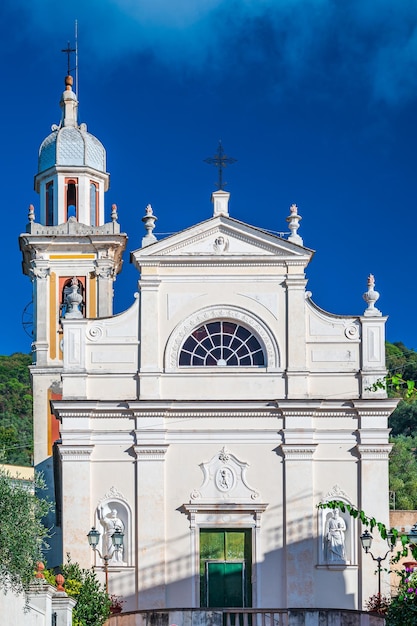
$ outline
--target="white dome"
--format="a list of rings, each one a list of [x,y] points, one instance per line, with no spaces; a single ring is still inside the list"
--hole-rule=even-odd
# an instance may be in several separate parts
[[[79,127],[64,126],[52,132],[42,143],[39,151],[38,172],[40,173],[54,166],[87,166],[103,172],[106,172],[106,155],[104,147],[98,139],[87,131],[83,124]]]

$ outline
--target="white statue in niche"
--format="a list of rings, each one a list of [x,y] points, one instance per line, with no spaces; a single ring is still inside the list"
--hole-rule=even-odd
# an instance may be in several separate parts
[[[338,508],[336,508],[329,517],[326,522],[324,539],[325,551],[325,558],[328,563],[342,563],[346,562],[345,537],[346,529],[347,531],[345,520],[340,516],[340,512]]]
[[[113,545],[112,538],[115,531],[118,530],[124,533],[125,527],[123,521],[118,517],[118,513],[116,509],[112,509],[109,513],[104,514],[103,507],[100,507],[99,512],[99,519],[104,529],[103,546],[103,554],[109,557],[109,563],[116,563],[120,564],[123,563],[123,546],[117,551]]]

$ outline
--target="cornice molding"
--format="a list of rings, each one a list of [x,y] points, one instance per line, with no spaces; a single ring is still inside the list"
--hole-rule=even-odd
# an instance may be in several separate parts
[[[242,517],[247,517],[247,522],[252,524],[255,528],[260,528],[262,515],[268,506],[268,503],[236,503],[214,502],[212,503],[203,503],[183,504],[182,507],[183,512],[187,513],[191,530],[196,530],[200,523],[207,524],[207,520],[209,515],[212,524],[212,516],[217,516],[224,523],[233,523],[236,516],[241,524],[242,522]]]
[[[155,446],[145,445],[134,445],[133,449],[136,455],[136,461],[164,461],[166,453],[168,449],[169,445],[159,445]]]
[[[359,444],[356,446],[362,461],[367,460],[378,460],[389,461],[389,454],[393,446],[389,444],[376,445],[364,444]]]
[[[284,452],[285,461],[312,461],[315,450],[316,450],[317,444],[306,444],[302,445],[292,444],[281,444],[280,448]]]
[[[60,418],[85,418],[96,419],[119,418],[155,418],[166,419],[191,418],[222,418],[226,417],[240,419],[260,418],[283,419],[300,418],[313,419],[317,418],[326,419],[340,419],[344,418],[355,419],[366,417],[385,418],[389,416],[393,407],[391,402],[384,399],[378,401],[370,400],[370,410],[358,410],[354,407],[345,406],[349,401],[341,400],[339,406],[333,402],[328,404],[321,400],[291,400],[251,401],[247,402],[230,400],[222,401],[212,401],[138,400],[132,400],[121,403],[117,401],[57,400],[51,402],[55,412]],[[30,369],[33,374],[50,374],[54,376],[62,372],[62,368],[31,365]]]
[[[59,451],[62,462],[73,461],[89,461],[92,453],[94,449],[94,445],[70,446],[62,445],[62,443],[59,447]]]

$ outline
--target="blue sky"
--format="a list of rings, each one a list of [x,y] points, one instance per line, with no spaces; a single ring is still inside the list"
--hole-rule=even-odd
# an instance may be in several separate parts
[[[415,266],[415,210],[417,195],[417,1],[367,0],[146,0],[74,0],[67,4],[52,0],[3,0],[0,9],[0,38],[2,91],[0,124],[3,179],[3,304],[1,308],[0,353],[29,352],[31,341],[21,326],[22,311],[31,298],[31,281],[22,275],[17,237],[26,228],[28,204],[40,205],[33,187],[39,145],[60,118],[59,102],[66,72],[66,58],[61,49],[74,42],[74,21],[79,20],[79,120],[106,145],[111,184],[106,201],[108,220],[112,203],[117,203],[121,229],[129,234],[128,252],[139,247],[144,232],[141,219],[149,202],[158,218],[157,233],[172,233],[211,216],[210,194],[215,188],[216,170],[203,161],[214,154],[220,138],[227,154],[238,160],[225,173],[232,217],[276,232],[286,231],[290,204],[296,203],[303,218],[299,232],[306,246],[317,251],[307,271],[308,288],[319,306],[336,314],[362,314],[366,306],[362,298],[369,272],[374,274],[381,297],[376,306],[388,316],[387,338],[417,349]],[[122,311],[132,303],[138,277],[126,253],[123,271],[115,284],[115,310]]]

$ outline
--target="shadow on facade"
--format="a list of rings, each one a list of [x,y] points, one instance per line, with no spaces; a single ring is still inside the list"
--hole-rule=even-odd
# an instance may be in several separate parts
[[[43,461],[35,467],[35,471],[43,476],[47,488],[38,493],[39,497],[52,502],[53,506],[51,510],[48,514],[42,521],[46,528],[50,530],[50,536],[47,541],[49,548],[44,553],[47,568],[52,568],[61,565],[63,561],[62,532],[61,527],[61,504],[62,500],[60,491],[61,480],[57,470],[60,474],[60,464],[57,458],[58,450],[54,445],[54,454]]]
[[[140,554],[138,560],[139,576],[136,584],[139,591],[137,595],[127,592],[126,586],[130,568],[110,568],[110,592],[123,596],[125,601],[124,611],[147,610],[166,608],[179,608],[250,607],[282,609],[291,608],[310,608],[321,607],[335,609],[356,610],[361,603],[359,586],[360,574],[358,564],[327,566],[319,563],[319,539],[313,535],[314,522],[301,518],[293,523],[296,532],[287,532],[286,542],[281,525],[266,530],[264,540],[265,544],[278,543],[282,547],[264,552],[261,559],[241,566],[243,559],[210,560],[209,565],[201,558],[184,555],[167,561],[144,566]],[[169,550],[174,552],[177,545],[179,551],[191,541],[189,535],[185,534],[169,541]],[[160,543],[145,547],[145,558],[149,561],[150,554],[162,554],[166,547]],[[296,540],[294,534],[308,533],[308,539]],[[250,592],[245,594],[245,574],[250,585]],[[215,592],[206,587],[215,584]]]

